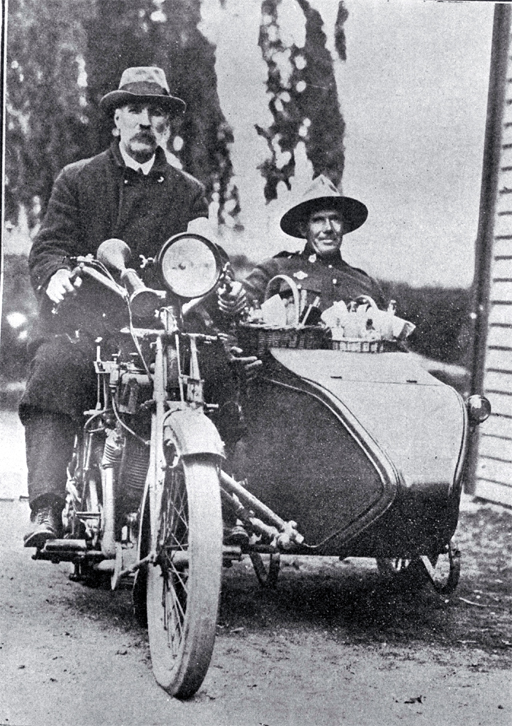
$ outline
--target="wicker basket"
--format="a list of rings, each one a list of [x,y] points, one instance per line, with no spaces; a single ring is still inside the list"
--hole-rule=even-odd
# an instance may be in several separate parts
[[[378,353],[389,352],[398,350],[398,346],[394,341],[384,340],[367,340],[359,338],[344,338],[336,340],[329,340],[329,347],[334,350],[352,353]]]
[[[254,355],[261,357],[269,348],[324,349],[328,347],[324,329],[319,326],[310,326],[296,327],[292,326],[280,328],[259,324],[242,324],[238,327],[238,345],[249,355]]]
[[[299,324],[300,312],[300,296],[299,289],[295,281],[287,275],[277,275],[268,282],[265,294],[265,300],[269,299],[272,295],[278,293],[282,287],[283,283],[289,287],[293,296],[295,318],[293,324],[280,327],[257,323],[241,323],[238,328],[238,344],[249,355],[261,356],[271,348],[285,348],[308,349],[328,348],[328,341],[326,337],[326,330],[322,326],[310,325],[303,325]]]

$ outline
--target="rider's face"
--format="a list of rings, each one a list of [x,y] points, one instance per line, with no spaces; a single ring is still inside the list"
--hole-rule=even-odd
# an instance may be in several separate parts
[[[148,161],[154,154],[158,145],[164,145],[168,135],[169,127],[169,115],[165,109],[154,103],[134,102],[116,109],[114,116],[114,121],[120,137],[120,145],[126,153],[140,163]]]
[[[310,245],[315,251],[320,256],[328,255],[340,249],[342,243],[343,233],[343,220],[340,212],[333,209],[314,211],[310,216],[305,228],[306,238]]]

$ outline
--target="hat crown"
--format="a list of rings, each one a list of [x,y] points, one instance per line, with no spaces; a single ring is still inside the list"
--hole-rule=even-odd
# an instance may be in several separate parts
[[[365,205],[357,200],[342,195],[332,181],[322,174],[315,178],[304,194],[301,200],[285,213],[281,219],[281,229],[292,236],[305,238],[304,226],[313,212],[332,209],[339,211],[343,217],[343,233],[345,234],[359,228],[366,220],[368,211]]]
[[[164,72],[161,68],[155,67],[149,67],[143,66],[141,67],[135,67],[127,68],[122,74],[119,85],[119,90],[127,90],[135,84],[139,86],[142,84],[149,84],[158,86],[166,95],[170,93],[169,86]]]
[[[100,108],[107,113],[112,113],[116,108],[135,101],[154,102],[166,108],[168,112],[175,115],[183,113],[186,107],[185,101],[171,95],[164,71],[160,67],[146,66],[126,68],[121,77],[118,89],[108,93],[100,99]]]
[[[318,198],[333,197],[339,198],[342,196],[334,184],[329,178],[322,174],[317,177],[314,180],[305,192],[302,199],[303,202],[313,200]]]

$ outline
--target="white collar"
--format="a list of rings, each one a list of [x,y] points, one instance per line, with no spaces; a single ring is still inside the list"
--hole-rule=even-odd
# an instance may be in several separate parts
[[[131,168],[137,171],[141,170],[144,175],[148,175],[152,168],[155,160],[155,154],[147,162],[143,163],[139,163],[125,152],[125,150],[119,145],[119,149],[126,166]]]

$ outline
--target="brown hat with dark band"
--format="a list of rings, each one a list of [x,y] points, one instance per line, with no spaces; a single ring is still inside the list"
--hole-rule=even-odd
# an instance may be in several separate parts
[[[187,106],[183,100],[171,95],[164,71],[157,67],[133,67],[125,70],[122,75],[118,90],[107,93],[100,101],[100,108],[108,114],[121,106],[138,101],[154,102],[165,108],[173,115],[181,114]]]
[[[281,229],[286,233],[292,236],[301,238],[305,238],[304,226],[313,212],[328,209],[336,209],[343,215],[343,234],[353,231],[362,225],[367,220],[368,210],[364,204],[353,198],[342,196],[332,182],[325,175],[319,175],[304,194],[302,201],[293,207],[284,214],[280,223]]]

